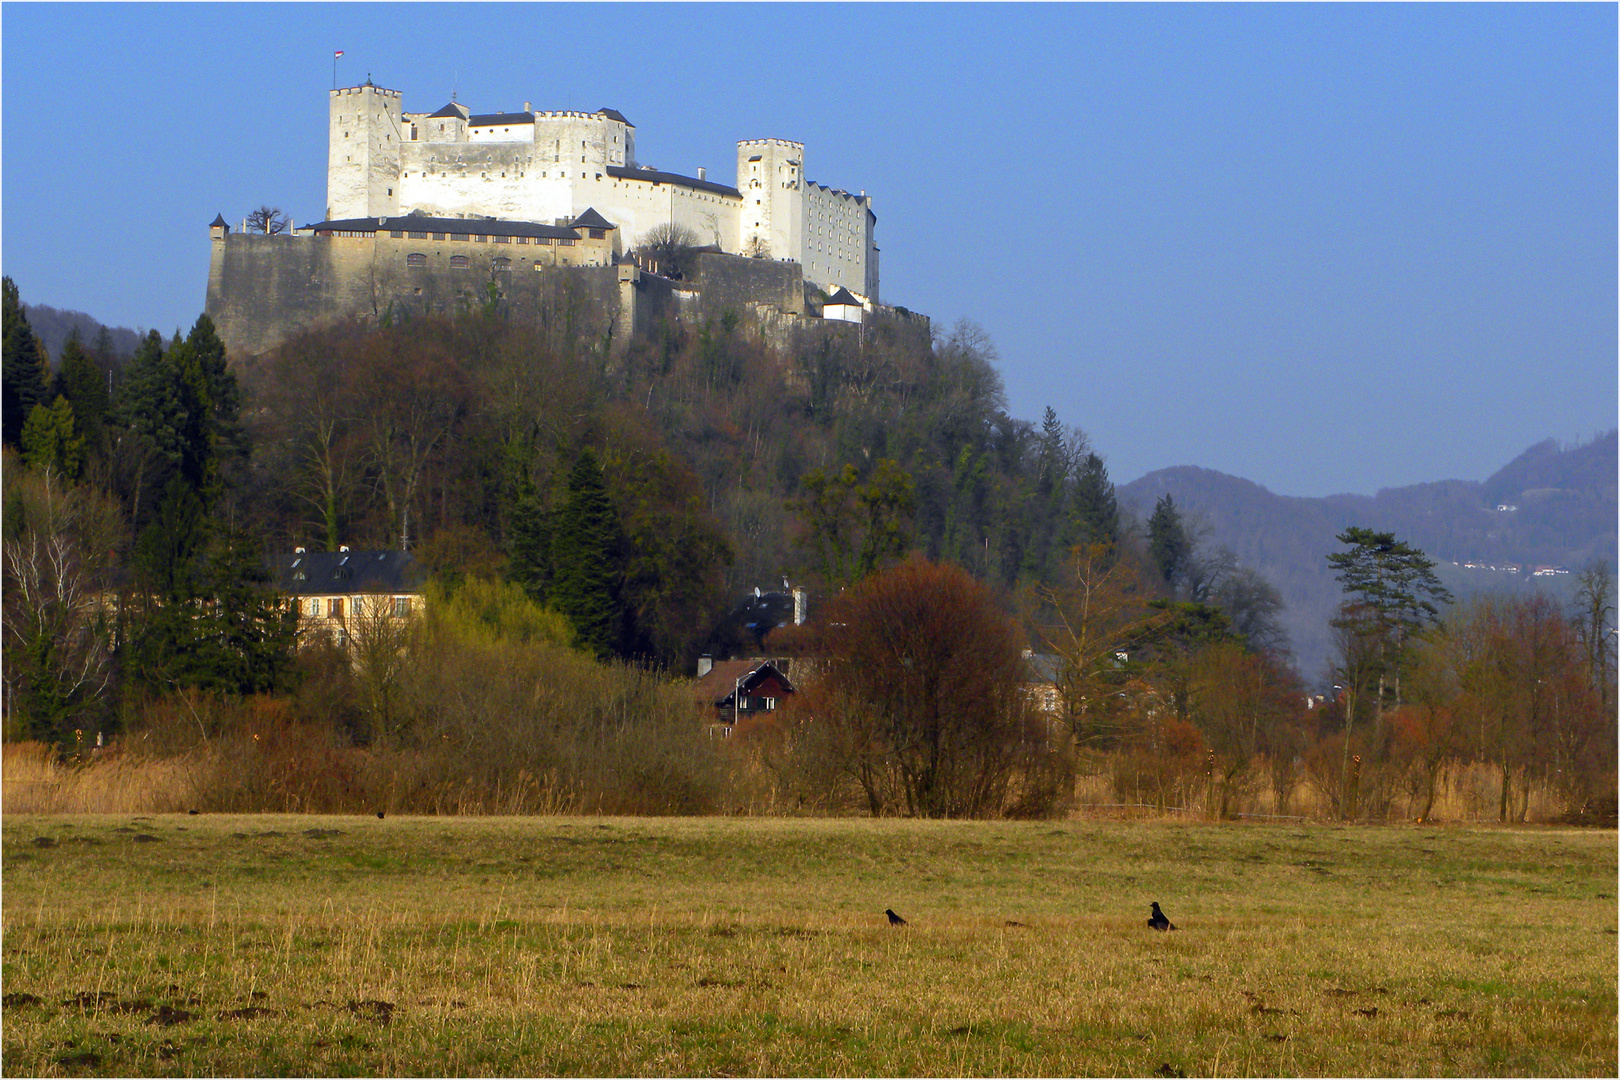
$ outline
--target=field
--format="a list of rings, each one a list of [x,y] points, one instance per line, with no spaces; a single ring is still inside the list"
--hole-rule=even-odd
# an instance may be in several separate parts
[[[1587,830],[1091,822],[996,823],[782,819],[406,818],[283,816],[6,816],[3,825],[4,1074],[1179,1075],[1616,1075],[1616,835]],[[1152,899],[1180,926],[1161,935],[1145,925]],[[892,906],[910,921],[892,929],[882,913]]]

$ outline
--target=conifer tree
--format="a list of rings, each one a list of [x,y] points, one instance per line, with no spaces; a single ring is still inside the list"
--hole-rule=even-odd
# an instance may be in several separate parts
[[[0,421],[5,445],[17,446],[29,414],[36,405],[48,404],[50,383],[49,364],[44,350],[33,333],[21,304],[19,290],[8,275],[0,285],[4,297],[0,301],[0,321],[3,325],[3,354],[0,359]]]
[[[1096,453],[1089,453],[1081,463],[1076,474],[1073,501],[1073,543],[1084,546],[1100,544],[1112,549],[1117,546],[1119,539],[1119,515],[1114,486],[1110,480],[1103,460]]]
[[[1148,526],[1150,554],[1166,585],[1173,592],[1183,576],[1192,552],[1192,546],[1181,517],[1170,495],[1166,494],[1157,502]]]
[[[582,451],[569,475],[566,497],[557,513],[551,541],[553,574],[549,600],[552,607],[567,618],[575,630],[575,646],[602,659],[617,654],[624,639],[624,612],[620,592],[623,539],[619,519],[607,493],[600,465],[595,454],[588,448]]]
[[[20,436],[22,454],[30,466],[42,469],[48,468],[68,481],[78,480],[84,467],[85,441],[78,433],[73,408],[65,397],[57,396],[50,405],[38,404],[31,410]]]

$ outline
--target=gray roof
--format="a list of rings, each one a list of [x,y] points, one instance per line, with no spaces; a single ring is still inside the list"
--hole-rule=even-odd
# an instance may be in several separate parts
[[[624,124],[630,127],[636,126],[619,112],[616,110],[608,108],[600,108],[597,113],[610,119]]]
[[[574,228],[606,228],[611,229],[616,227],[613,223],[609,222],[592,207],[579,215],[570,225]]]
[[[516,124],[534,124],[534,115],[529,112],[518,112],[510,114],[501,113],[493,114],[478,114],[468,117],[469,126],[492,126]]]
[[[675,184],[726,195],[740,197],[740,192],[735,188],[710,181],[657,170],[614,166],[608,166],[607,171],[610,176],[620,179],[637,180],[653,183],[664,183]]]
[[[825,306],[842,305],[861,307],[861,302],[848,292],[847,288],[841,287],[825,302]]]
[[[210,227],[223,227],[229,230],[229,225],[223,218],[222,213],[216,215],[216,219],[210,223]]]
[[[397,550],[352,551],[309,551],[275,556],[271,561],[271,575],[278,591],[293,596],[335,593],[353,594],[400,594],[417,592],[426,576],[425,571],[410,552]]]
[[[402,216],[387,218],[363,218],[325,221],[303,226],[300,231],[332,232],[347,231],[374,232],[401,231],[436,232],[454,235],[522,236],[534,238],[575,239],[579,235],[574,227],[547,225],[539,223],[470,218],[439,218],[416,216]],[[616,228],[610,223],[602,222],[597,228]]]
[[[468,110],[464,107],[452,102],[433,113],[429,114],[428,118],[449,118],[466,119],[469,114]]]

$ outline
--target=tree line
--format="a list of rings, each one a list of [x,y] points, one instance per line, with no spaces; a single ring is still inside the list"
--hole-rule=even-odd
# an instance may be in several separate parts
[[[1289,660],[1276,589],[1217,546],[1165,496],[1145,523],[1120,512],[1102,455],[1049,408],[1038,425],[1008,417],[992,343],[970,323],[930,336],[913,320],[878,317],[853,336],[806,331],[781,349],[752,336],[736,317],[665,326],[619,350],[579,332],[562,311],[520,325],[489,311],[300,334],[265,356],[229,362],[206,315],[185,336],[148,334],[127,362],[71,339],[53,366],[36,343],[10,280],[5,284],[7,732],[69,745],[74,732],[126,729],[212,701],[282,701],[281,712],[232,707],[210,716],[277,716],[358,746],[466,764],[494,722],[457,687],[498,662],[474,649],[437,649],[445,663],[401,670],[397,642],[360,661],[292,647],[297,615],[277,603],[263,572],[269,555],[296,547],[409,547],[434,576],[438,608],[484,626],[509,626],[491,611],[530,610],[516,625],[546,624],[542,658],[529,631],[501,630],[483,649],[529,649],[526,672],[577,654],[630,684],[688,671],[700,651],[721,656],[758,646],[724,617],[737,594],[786,577],[839,606],[939,591],[938,626],[975,626],[996,655],[962,652],[991,682],[924,679],[913,645],[833,635],[814,643],[826,665],[774,731],[738,740],[769,787],[811,805],[921,814],[1049,813],[1067,803],[1081,778],[1105,773],[1120,800],[1179,806],[1193,797],[1229,813],[1262,786],[1286,795],[1336,745],[1367,756],[1360,805],[1378,769],[1397,758],[1428,630],[1347,607],[1345,697],[1313,711]],[[647,765],[703,805],[724,803],[713,767]],[[1031,711],[1028,649],[1052,665],[1056,707]],[[530,777],[590,772],[554,756],[518,755]],[[832,658],[896,657],[879,686]],[[624,712],[603,730],[628,740],[635,720]],[[474,620],[455,598],[486,596]],[[1503,775],[1524,784],[1523,754]],[[987,703],[975,719],[954,702]]]

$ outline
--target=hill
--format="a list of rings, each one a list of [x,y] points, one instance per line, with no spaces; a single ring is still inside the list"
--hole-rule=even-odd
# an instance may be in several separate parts
[[[87,347],[92,346],[103,327],[109,331],[112,354],[121,361],[132,355],[142,335],[136,331],[123,327],[107,327],[88,314],[74,310],[60,310],[47,305],[23,303],[23,310],[35,335],[45,347],[54,365],[71,333],[77,330],[81,343]]]
[[[1345,494],[1316,498],[1279,496],[1250,481],[1189,465],[1159,470],[1119,488],[1119,504],[1145,520],[1158,499],[1168,493],[1190,519],[1208,528],[1207,543],[1222,545],[1277,586],[1288,606],[1284,616],[1301,674],[1313,679],[1325,669],[1331,650],[1329,621],[1341,595],[1324,558],[1339,547],[1334,536],[1351,524],[1392,531],[1436,559],[1442,581],[1461,598],[1482,592],[1545,588],[1567,593],[1572,571],[1596,561],[1616,562],[1617,436],[1613,430],[1589,443],[1563,449],[1551,440],[1534,445],[1483,482],[1451,480],[1384,489],[1372,496]]]

